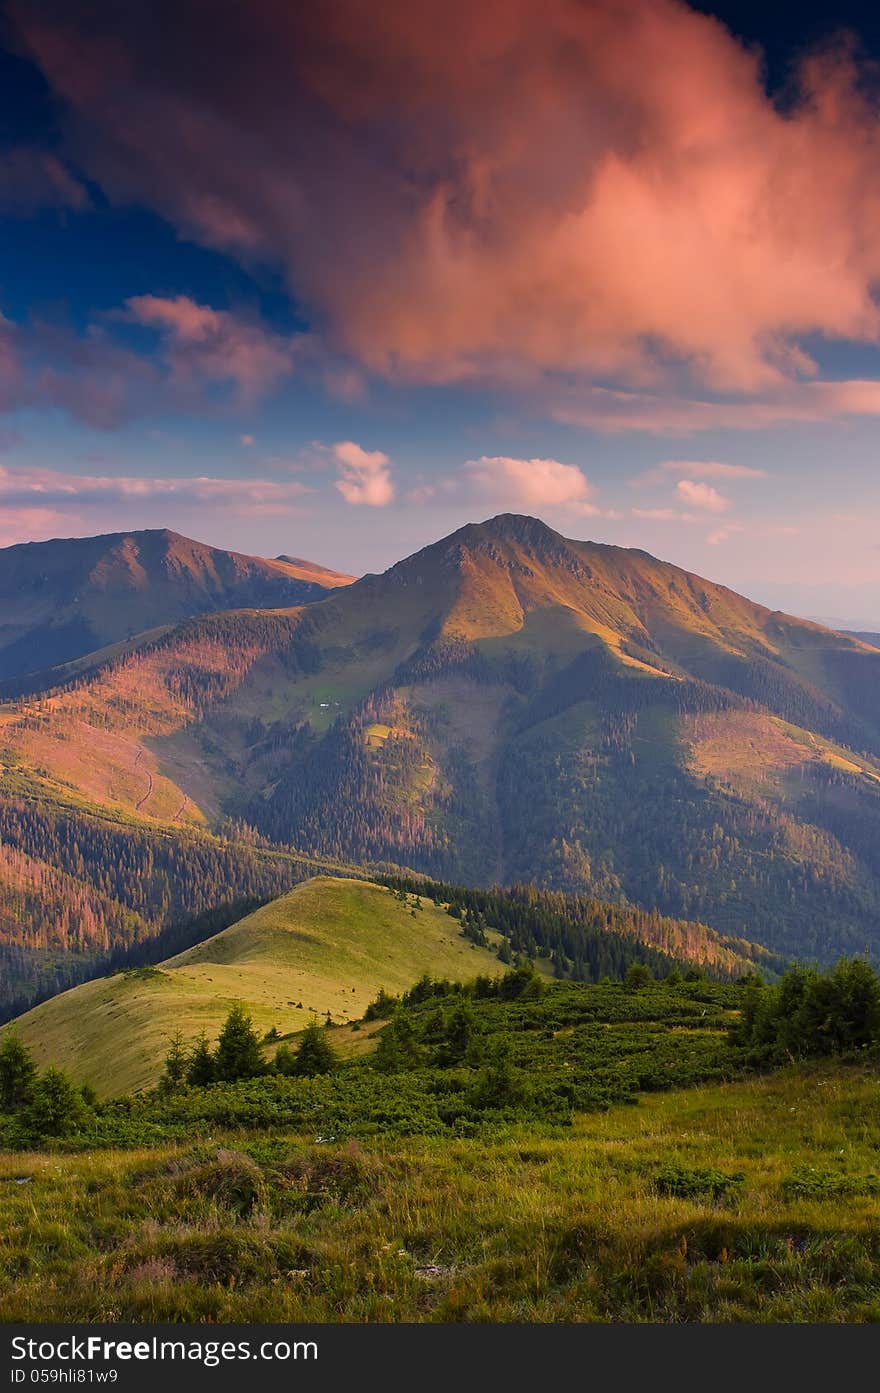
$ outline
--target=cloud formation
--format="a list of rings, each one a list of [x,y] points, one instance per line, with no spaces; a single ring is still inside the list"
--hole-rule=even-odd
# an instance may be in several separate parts
[[[140,295],[126,301],[127,315],[138,324],[156,329],[163,339],[165,361],[175,383],[184,387],[210,382],[232,383],[242,404],[250,404],[272,390],[294,371],[295,342],[269,331],[260,324],[244,320],[231,313],[200,304],[185,295],[168,298],[152,295]]]
[[[19,0],[11,6],[16,33],[69,113],[69,150],[111,199],[141,202],[159,211],[186,235],[241,259],[278,265],[321,336],[341,358],[399,382],[488,381],[542,395],[552,415],[596,429],[686,431],[880,412],[880,383],[822,381],[805,343],[820,338],[878,342],[880,315],[872,292],[880,273],[880,127],[851,53],[841,46],[804,60],[783,108],[765,94],[759,53],[744,48],[718,21],[675,0],[388,0],[328,0],[317,7],[251,0],[244,42],[240,5],[224,0],[211,5],[211,64],[188,61],[203,48],[205,11],[199,0],[101,7],[88,23],[64,0]]]
[[[230,406],[249,407],[278,388],[298,366],[302,336],[283,337],[255,321],[199,303],[184,295],[171,298],[144,295],[130,298],[122,308],[107,315],[80,334],[67,325],[36,321],[15,324],[0,315],[0,411],[36,405],[62,409],[94,428],[111,429],[135,417],[160,410]],[[158,347],[133,345],[122,331],[132,325],[158,334]]]
[[[585,515],[594,515],[600,511],[594,502],[595,491],[580,468],[551,459],[527,459],[483,456],[465,463],[457,479],[450,481],[453,490],[461,491],[476,501],[499,502],[507,508],[539,509],[566,507]]]
[[[0,544],[45,538],[65,528],[75,532],[114,525],[144,525],[144,516],[166,526],[170,515],[189,516],[209,507],[215,516],[228,512],[237,517],[282,517],[295,512],[310,489],[300,481],[203,477],[150,477],[70,474],[45,467],[0,467]]]
[[[680,479],[676,486],[676,492],[679,498],[687,505],[712,513],[719,513],[729,510],[732,501],[708,483],[686,479]]]
[[[367,451],[353,441],[338,442],[331,447],[331,452],[337,463],[339,476],[334,485],[348,504],[358,506],[385,507],[393,501],[395,492],[388,456],[380,451]]]
[[[57,156],[50,152],[25,146],[16,146],[0,152],[0,210],[7,216],[30,216],[44,207],[79,212],[91,207],[91,200],[85,187]]]
[[[710,460],[665,460],[648,474],[661,479],[667,475],[674,475],[680,478],[698,479],[713,478],[740,478],[757,479],[766,477],[766,471],[759,468]]]

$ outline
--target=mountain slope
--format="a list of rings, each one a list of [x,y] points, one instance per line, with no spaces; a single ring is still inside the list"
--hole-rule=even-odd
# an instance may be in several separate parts
[[[243,606],[273,607],[313,602],[352,579],[301,560],[265,560],[210,547],[164,529],[25,544],[0,549],[0,681],[56,666],[156,626],[177,622],[191,615]]]
[[[274,840],[354,864],[393,862],[452,881],[486,884],[522,881],[643,905],[793,954],[830,958],[880,941],[880,651],[862,641],[768,609],[642,552],[565,539],[537,520],[507,515],[456,532],[377,576],[368,576],[307,608],[204,616],[166,630],[56,692],[0,711],[0,758],[55,798],[85,798],[138,819],[215,824],[232,814]]]
[[[284,1035],[329,1012],[336,1021],[358,1020],[382,987],[394,994],[409,988],[425,972],[460,980],[504,970],[495,955],[466,941],[454,920],[428,899],[415,912],[384,887],[357,880],[316,877],[199,945],[160,964],[88,982],[58,996],[18,1018],[17,1029],[38,1060],[68,1068],[77,1079],[91,1082],[103,1094],[130,1091],[156,1083],[172,1036],[179,1030],[188,1041],[203,1031],[215,1037],[233,1001],[243,1001],[262,1033],[275,1025]]]

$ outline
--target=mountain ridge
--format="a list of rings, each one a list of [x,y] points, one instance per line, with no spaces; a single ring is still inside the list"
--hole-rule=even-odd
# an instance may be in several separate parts
[[[353,579],[300,560],[296,563],[254,557],[201,543],[168,529],[141,530],[18,544],[0,550],[0,610],[8,615],[0,625],[0,679],[12,679],[82,658],[91,652],[164,624],[202,613],[244,606],[275,607],[313,602]]]

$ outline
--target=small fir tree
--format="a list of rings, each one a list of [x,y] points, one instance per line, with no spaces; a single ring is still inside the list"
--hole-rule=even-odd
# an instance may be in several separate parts
[[[259,1039],[253,1028],[252,1021],[240,1003],[236,1003],[230,1010],[219,1038],[215,1059],[217,1079],[231,1081],[254,1077],[267,1071],[262,1054]]]
[[[37,1072],[31,1055],[16,1033],[8,1032],[0,1045],[0,1110],[7,1112],[17,1111],[28,1103],[33,1095]]]
[[[85,1118],[86,1108],[82,1093],[62,1071],[51,1065],[38,1079],[34,1087],[32,1097],[23,1114],[25,1125],[29,1133],[38,1138],[64,1136],[75,1130]]]
[[[207,1040],[203,1032],[196,1041],[187,1064],[186,1080],[188,1084],[198,1087],[204,1087],[214,1082],[217,1077],[215,1059]]]
[[[280,1047],[276,1055],[276,1066],[280,1072],[299,1077],[311,1077],[332,1072],[338,1066],[338,1059],[327,1038],[326,1030],[321,1028],[316,1022],[312,1022],[303,1031],[298,1048],[295,1053],[285,1047]]]

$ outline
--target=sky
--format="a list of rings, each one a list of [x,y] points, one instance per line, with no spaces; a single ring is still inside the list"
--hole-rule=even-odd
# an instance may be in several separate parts
[[[166,526],[201,540],[261,555],[295,554],[347,572],[377,571],[464,523],[507,511],[535,514],[568,536],[643,548],[781,609],[880,630],[880,81],[880,19],[874,6],[610,0],[322,0],[321,5],[229,0],[10,0],[0,12],[0,544]]]

